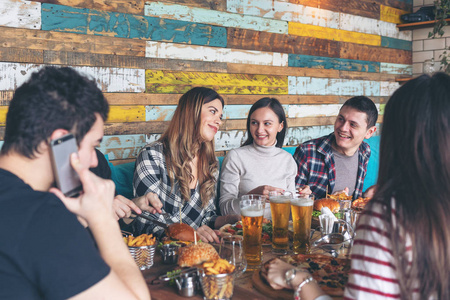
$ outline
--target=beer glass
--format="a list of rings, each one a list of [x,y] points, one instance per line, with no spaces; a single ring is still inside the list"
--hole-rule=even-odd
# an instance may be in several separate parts
[[[293,239],[293,252],[296,254],[308,254],[311,248],[310,244],[311,224],[312,215],[313,207],[314,200],[312,198],[299,196],[295,197],[291,200],[291,206],[293,225],[294,236]]]
[[[291,200],[293,196],[291,192],[287,192],[269,191],[269,198],[271,210],[272,222],[272,251],[273,253],[282,255],[286,254],[289,246],[288,230],[289,224],[290,210],[290,206]]]
[[[262,260],[262,245],[261,241],[262,231],[262,225],[265,203],[265,196],[259,195],[246,195],[241,197],[240,206],[243,227],[244,247],[247,263],[247,270],[255,270],[260,268]]]

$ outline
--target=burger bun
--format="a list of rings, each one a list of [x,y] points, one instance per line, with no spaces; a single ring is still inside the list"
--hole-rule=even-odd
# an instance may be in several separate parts
[[[195,244],[191,244],[185,247],[179,249],[178,265],[181,267],[190,267],[201,264],[208,261],[215,260],[220,258],[215,248],[211,245],[207,243],[202,242]]]
[[[338,201],[331,199],[327,198],[323,198],[323,199],[316,200],[314,203],[314,210],[321,211],[323,207],[327,207],[330,209],[332,213],[338,213],[340,209],[340,206]]]

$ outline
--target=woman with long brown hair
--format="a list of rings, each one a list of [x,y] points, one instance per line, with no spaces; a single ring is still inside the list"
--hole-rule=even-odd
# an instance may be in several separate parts
[[[201,87],[196,87],[182,95],[168,128],[158,141],[149,144],[142,149],[137,158],[133,184],[135,196],[142,196],[148,194],[150,196],[138,198],[147,203],[137,203],[141,208],[150,212],[149,216],[165,223],[176,222],[183,222],[193,227],[204,241],[218,241],[218,237],[212,228],[219,228],[223,223],[221,218],[217,219],[215,201],[216,187],[218,176],[218,162],[214,152],[214,137],[222,122],[222,114],[224,103],[223,98],[212,89]],[[142,218],[137,218],[133,225],[134,233],[149,232],[162,236],[163,231],[161,227],[155,225]]]

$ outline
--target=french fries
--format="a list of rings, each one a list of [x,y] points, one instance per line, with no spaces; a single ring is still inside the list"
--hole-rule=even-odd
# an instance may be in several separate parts
[[[219,259],[211,262],[206,262],[202,264],[203,269],[205,270],[205,274],[208,275],[213,275],[230,273],[234,271],[235,267],[234,265],[230,264],[227,260],[223,259]]]
[[[131,236],[125,237],[123,237],[124,240],[126,244],[130,247],[134,247],[151,246],[155,244],[156,242],[156,238],[151,234],[143,234],[136,237]]]
[[[330,198],[334,200],[352,200],[352,195],[347,196],[344,192],[334,195],[330,194],[327,194],[327,198]]]
[[[225,298],[229,299],[232,297],[234,285],[234,277],[231,273],[235,270],[235,266],[230,263],[224,259],[219,259],[217,260],[203,263],[202,266],[204,271],[207,276],[202,277],[202,288],[206,299],[221,299]],[[210,275],[217,275],[219,274],[230,274],[225,277],[219,278]]]

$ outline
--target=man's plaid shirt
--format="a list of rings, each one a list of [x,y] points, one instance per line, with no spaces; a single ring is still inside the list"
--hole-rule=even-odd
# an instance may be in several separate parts
[[[326,198],[327,185],[329,193],[333,192],[336,178],[335,163],[331,146],[334,140],[334,133],[329,134],[331,135],[308,141],[298,146],[294,154],[294,158],[298,166],[298,173],[296,179],[296,187],[306,185],[310,186],[312,193],[316,199]],[[370,157],[370,146],[363,141],[358,150],[358,172],[353,199],[357,199],[358,197],[362,197],[362,191],[367,169],[367,165]]]
[[[202,207],[202,203],[200,197],[200,187],[197,183],[196,189],[191,190],[191,199],[187,202],[182,200],[178,184],[175,180],[173,187],[171,184],[163,152],[163,144],[159,142],[154,142],[145,146],[140,152],[137,158],[133,182],[133,190],[135,197],[142,196],[150,192],[157,194],[163,205],[162,210],[170,215],[170,221],[175,223],[180,221],[180,205],[181,207],[182,222],[187,224],[196,229],[205,224],[210,226],[214,223],[216,217],[215,194],[209,201],[205,208]],[[153,233],[159,236],[163,235],[163,228],[159,226],[154,225],[147,220],[138,217],[132,225],[134,234],[149,233]],[[147,212],[142,212],[150,217],[165,223],[168,223],[163,216],[158,214],[151,214]],[[218,171],[215,175],[217,184],[218,175]]]

